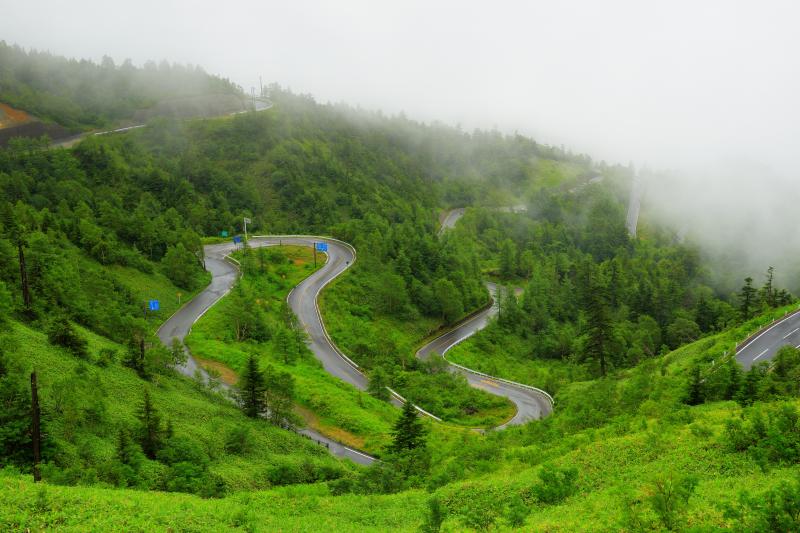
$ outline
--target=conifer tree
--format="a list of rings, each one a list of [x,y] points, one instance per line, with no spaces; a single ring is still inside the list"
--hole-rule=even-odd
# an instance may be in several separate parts
[[[588,337],[585,349],[585,357],[599,363],[600,375],[604,377],[607,373],[607,358],[611,342],[612,327],[606,287],[593,274],[590,281],[590,288],[588,296],[587,314],[588,322]]]
[[[774,267],[769,265],[766,275],[766,280],[764,285],[761,290],[761,297],[763,302],[770,307],[776,307],[776,292],[774,286]]]
[[[411,401],[405,401],[400,418],[396,423],[393,430],[394,440],[390,448],[393,453],[401,453],[419,448],[425,446],[426,429],[418,418],[416,409]]]
[[[739,294],[740,304],[740,312],[744,320],[748,320],[753,316],[757,291],[752,285],[753,280],[751,276],[750,277],[745,278],[745,284],[741,289]]]
[[[698,405],[703,403],[705,399],[704,385],[699,366],[695,365],[691,371],[688,387],[688,391],[686,403],[690,405]]]
[[[148,458],[154,459],[162,446],[163,434],[160,415],[157,411],[153,403],[148,389],[145,388],[142,404],[140,405],[137,413],[137,417],[140,423],[138,439],[143,451]]]
[[[733,400],[735,397],[741,386],[742,378],[742,371],[738,363],[732,358],[728,363],[728,373],[724,393],[724,400]]]
[[[265,378],[254,355],[250,355],[239,385],[239,402],[242,409],[247,416],[253,418],[260,417],[265,411],[265,402],[264,398],[265,386]]]

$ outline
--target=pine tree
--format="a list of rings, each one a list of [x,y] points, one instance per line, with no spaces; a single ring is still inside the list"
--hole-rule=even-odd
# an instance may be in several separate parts
[[[500,257],[500,274],[502,278],[509,279],[513,277],[516,272],[516,260],[517,250],[513,240],[507,239],[501,244]]]
[[[155,459],[157,452],[161,449],[163,437],[163,431],[161,425],[161,419],[153,403],[148,389],[146,387],[144,391],[143,401],[138,410],[137,417],[140,423],[138,439],[143,451],[148,458]]]
[[[774,288],[774,266],[769,266],[766,275],[766,281],[761,290],[762,301],[771,308],[776,307],[776,292]]]
[[[31,395],[24,383],[20,378],[21,373],[15,369],[0,348],[0,464],[10,463],[27,468],[31,464],[32,456],[32,444],[30,428],[31,424]]]
[[[127,429],[123,427],[118,431],[117,448],[116,452],[117,454],[117,459],[123,464],[128,465],[132,465],[136,463],[136,452],[138,451],[131,439]]]
[[[738,363],[732,358],[728,363],[728,373],[723,396],[725,400],[733,400],[736,396],[741,386],[742,378],[742,370]]]
[[[611,342],[612,326],[606,288],[593,273],[590,282],[590,288],[588,296],[587,314],[588,322],[588,337],[585,349],[585,357],[598,362],[601,376],[605,376],[607,372],[607,359]]]
[[[294,332],[284,327],[279,328],[275,336],[275,343],[279,353],[283,356],[284,363],[288,365],[292,364],[296,361],[298,354],[298,348],[295,337]]]
[[[705,399],[704,385],[699,366],[695,365],[691,370],[690,379],[688,385],[688,391],[686,403],[690,405],[698,405],[703,403]]]
[[[755,302],[757,291],[752,285],[753,280],[751,276],[750,277],[745,278],[745,284],[740,291],[739,295],[740,303],[740,312],[744,320],[749,320],[753,315]]]
[[[390,448],[390,451],[398,454],[425,446],[426,429],[418,418],[416,409],[411,401],[405,401],[400,418],[396,423],[393,430],[394,440]]]
[[[265,378],[254,355],[250,355],[239,385],[239,403],[244,412],[248,417],[255,418],[261,416],[265,411],[265,402],[264,398],[265,386]]]

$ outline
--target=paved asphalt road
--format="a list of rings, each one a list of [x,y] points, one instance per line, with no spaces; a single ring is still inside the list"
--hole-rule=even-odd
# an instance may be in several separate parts
[[[800,312],[788,316],[776,323],[766,328],[737,349],[736,358],[747,371],[754,365],[774,358],[778,350],[785,345],[800,347]]]
[[[441,225],[438,233],[440,235],[449,229],[452,229],[460,218],[465,214],[465,208],[459,208],[448,211],[441,223]]]
[[[146,127],[146,124],[139,124],[105,131],[95,132],[85,132],[51,143],[50,148],[69,148],[75,145],[80,141],[90,135],[103,135],[115,133],[123,133],[127,131]],[[255,101],[254,111],[258,112],[267,110],[273,107],[273,103],[267,100],[257,99]],[[229,113],[229,115],[237,115],[249,112],[252,110],[246,110]]]
[[[464,375],[470,386],[484,390],[490,393],[508,398],[516,405],[517,411],[513,418],[496,429],[502,429],[507,426],[524,424],[532,420],[539,419],[551,413],[553,408],[550,398],[545,394],[532,388],[526,387],[474,372],[462,367],[458,367],[451,364],[450,370]],[[417,357],[426,360],[431,357],[444,356],[449,349],[486,326],[490,318],[496,315],[498,310],[496,297],[497,287],[494,283],[486,282],[495,303],[489,308],[475,315],[452,330],[435,339],[421,348],[417,353]]]
[[[451,371],[458,372],[465,376],[470,385],[493,394],[506,397],[516,405],[518,411],[513,418],[496,429],[501,429],[507,426],[523,424],[531,420],[539,419],[551,413],[553,408],[552,399],[544,392],[534,388],[496,378],[451,364]],[[490,318],[496,315],[498,311],[496,294],[497,286],[493,283],[486,283],[495,303],[491,307],[475,315],[452,330],[433,340],[418,351],[417,356],[425,360],[435,354],[444,357],[447,351],[455,345],[480,330],[485,328]],[[449,211],[443,218],[439,234],[453,227],[464,214],[465,208],[459,208]],[[500,210],[510,212],[523,212],[526,206],[514,206],[509,208],[500,208]]]
[[[317,271],[297,286],[289,295],[289,304],[309,334],[310,347],[317,358],[321,360],[326,370],[340,378],[362,389],[366,388],[366,378],[338,354],[324,332],[316,306],[316,298],[322,287],[352,264],[354,257],[353,249],[336,241],[316,238],[295,237],[277,238],[250,238],[249,243],[253,247],[287,244],[310,245],[314,242],[324,241],[328,243],[328,261]],[[174,338],[183,341],[196,321],[212,306],[230,291],[238,278],[238,268],[224,258],[235,249],[232,243],[205,246],[206,267],[213,276],[209,286],[184,306],[164,323],[157,333],[162,343],[169,346]],[[348,458],[358,463],[368,465],[374,462],[374,458],[336,442],[306,427],[298,432],[328,447],[334,455]],[[177,370],[191,378],[196,372],[205,373],[190,354],[187,363]]]

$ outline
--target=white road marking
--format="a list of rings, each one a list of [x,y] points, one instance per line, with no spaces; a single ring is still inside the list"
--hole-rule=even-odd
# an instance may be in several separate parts
[[[798,327],[783,337],[783,339],[785,339],[798,331],[800,331],[800,327]]]
[[[797,315],[790,315],[777,322],[762,332],[739,349],[738,349],[736,353],[739,354],[741,353],[762,336],[772,329],[781,324],[787,320],[791,318],[795,318]]]
[[[376,458],[358,451],[353,449],[346,446],[343,446],[344,449],[350,452],[358,455],[372,460],[376,460]],[[335,443],[338,444],[340,443]]]
[[[757,356],[752,360],[755,361],[765,354],[770,350],[768,349],[766,349]]]

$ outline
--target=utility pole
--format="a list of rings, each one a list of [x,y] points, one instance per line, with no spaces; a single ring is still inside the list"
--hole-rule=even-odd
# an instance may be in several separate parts
[[[263,97],[264,95],[262,78],[263,77],[259,76],[260,90],[260,96]]]
[[[247,234],[247,224],[252,222],[250,218],[246,217],[243,218],[244,226],[244,231],[245,237],[244,239],[245,243],[246,243],[248,239]]]
[[[251,87],[251,91],[253,106],[253,107],[254,112],[256,108],[255,103],[255,92],[254,87]]]
[[[31,374],[31,389],[32,411],[32,437],[33,459],[33,474],[34,482],[42,481],[39,466],[41,459],[41,439],[40,410],[38,397],[37,378],[35,370]]]

